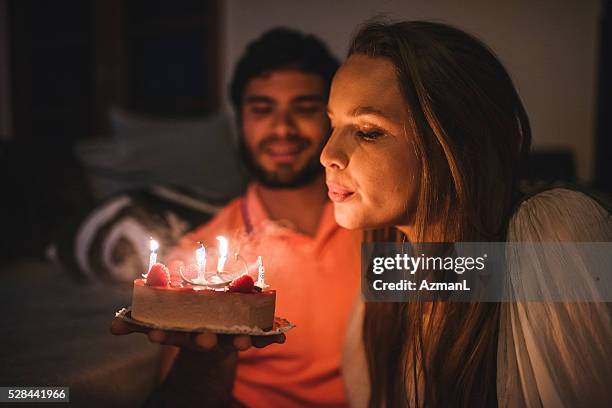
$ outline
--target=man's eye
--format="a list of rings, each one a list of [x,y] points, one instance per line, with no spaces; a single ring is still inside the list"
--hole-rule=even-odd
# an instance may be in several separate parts
[[[321,107],[317,105],[306,105],[302,106],[299,106],[295,108],[295,112],[302,114],[313,114],[322,111],[322,107]]]
[[[268,114],[272,112],[272,108],[267,106],[252,106],[251,108],[251,112],[259,115]]]
[[[372,141],[377,139],[384,135],[384,132],[378,130],[362,131],[360,130],[356,132],[356,135],[361,138],[368,141]]]

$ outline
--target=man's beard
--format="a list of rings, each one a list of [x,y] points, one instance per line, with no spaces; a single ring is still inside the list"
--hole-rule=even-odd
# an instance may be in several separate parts
[[[292,174],[288,174],[281,171],[267,171],[257,162],[252,152],[246,145],[244,141],[244,137],[240,137],[238,149],[239,156],[252,177],[265,186],[271,188],[286,189],[297,188],[309,184],[322,174],[324,169],[319,160],[319,156],[323,147],[324,142],[319,147],[312,157],[303,168],[297,171],[291,170],[287,164],[287,172],[292,172]],[[304,144],[310,144],[310,141],[299,136],[292,136],[296,142]],[[261,151],[262,145],[274,141],[276,137],[271,137],[263,140],[257,147]]]

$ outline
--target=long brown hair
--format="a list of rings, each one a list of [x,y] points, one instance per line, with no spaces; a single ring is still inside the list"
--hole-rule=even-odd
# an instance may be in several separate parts
[[[499,241],[504,239],[505,227],[511,210],[520,164],[530,147],[531,135],[528,117],[509,75],[490,49],[471,35],[446,24],[416,21],[392,23],[368,22],[354,37],[349,53],[387,59],[395,66],[398,81],[411,118],[408,128],[415,137],[414,144],[421,167],[417,204],[414,216],[414,228],[419,242]],[[435,301],[431,302],[388,303],[366,302],[363,336],[371,386],[370,406],[496,406],[496,354],[499,319],[499,303],[456,303]],[[366,233],[366,240],[397,240],[398,234],[390,229]]]

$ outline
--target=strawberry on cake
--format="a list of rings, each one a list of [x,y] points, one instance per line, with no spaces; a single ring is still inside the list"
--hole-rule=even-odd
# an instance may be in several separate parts
[[[257,286],[250,275],[244,274],[236,278],[224,288],[215,288],[189,283],[181,278],[179,271],[184,270],[183,275],[197,276],[197,268],[191,265],[184,269],[182,262],[172,262],[170,270],[161,263],[154,263],[145,279],[136,279],[134,283],[131,313],[133,319],[156,326],[189,330],[207,329],[211,330],[220,329],[226,330],[234,327],[257,328],[265,331],[273,329],[276,292],[266,287]]]

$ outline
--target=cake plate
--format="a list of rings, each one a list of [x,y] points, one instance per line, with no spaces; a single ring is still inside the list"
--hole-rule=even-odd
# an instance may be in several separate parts
[[[142,322],[131,317],[131,307],[126,307],[116,312],[115,316],[120,319],[128,323],[149,328],[170,331],[193,332],[210,332],[220,334],[249,335],[254,336],[271,336],[285,333],[296,326],[284,318],[275,316],[272,330],[265,331],[257,327],[239,326],[212,326],[195,329],[188,329],[177,327],[163,326]]]

